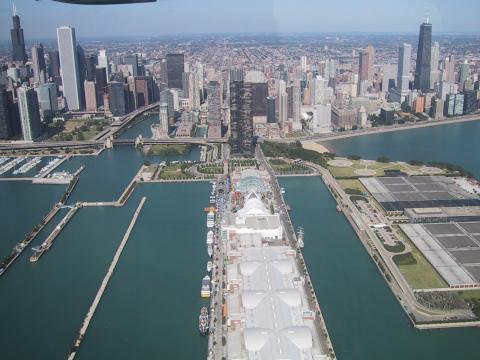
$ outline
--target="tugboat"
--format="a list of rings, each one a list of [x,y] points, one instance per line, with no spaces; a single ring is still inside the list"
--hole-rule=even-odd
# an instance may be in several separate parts
[[[199,330],[201,335],[204,336],[207,334],[209,327],[209,319],[208,310],[206,307],[202,307],[201,310],[199,318]]]

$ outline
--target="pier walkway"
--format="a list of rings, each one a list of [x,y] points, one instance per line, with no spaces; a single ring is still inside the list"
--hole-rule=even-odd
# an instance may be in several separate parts
[[[38,261],[43,254],[48,250],[49,250],[52,245],[54,241],[60,233],[72,218],[81,206],[78,202],[75,206],[70,209],[66,215],[55,228],[47,238],[42,244],[35,252],[30,258],[30,262],[34,262]]]
[[[111,264],[91,305],[83,322],[77,337],[74,342],[70,353],[67,360],[73,360],[77,353],[98,305],[103,295],[113,273],[118,263],[119,259],[128,240],[136,222],[147,198],[143,197],[138,207],[135,212],[128,228],[115,254]]]

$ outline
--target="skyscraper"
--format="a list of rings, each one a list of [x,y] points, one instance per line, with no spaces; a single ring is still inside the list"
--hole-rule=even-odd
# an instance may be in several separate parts
[[[184,62],[184,54],[166,54],[167,64],[167,71],[168,87],[172,89],[175,88],[179,89],[183,89],[183,84]]]
[[[121,116],[125,115],[126,111],[126,98],[125,85],[122,83],[113,81],[108,83],[108,97],[109,109],[114,116]]]
[[[42,125],[40,115],[38,99],[36,91],[30,88],[23,86],[17,90],[18,100],[20,113],[21,125],[23,137],[24,141],[32,141],[39,137],[42,133]]]
[[[106,73],[106,78],[108,82],[110,72],[109,69],[109,63],[107,54],[105,49],[101,49],[99,52],[98,59],[98,66],[105,69]]]
[[[42,44],[32,46],[32,58],[34,77],[34,81],[41,84],[45,83],[47,78],[46,69],[44,49]]]
[[[48,73],[50,78],[59,86],[62,84],[61,78],[59,52],[56,50],[52,51],[49,51],[48,56]]]
[[[230,84],[230,107],[231,145],[232,153],[236,154],[247,153],[252,153],[254,145],[253,136],[253,121],[251,113],[252,101],[252,84],[241,81],[232,81]]]
[[[11,30],[12,57],[12,61],[26,62],[27,58],[25,47],[24,34],[20,24],[20,18],[16,13],[16,9],[14,6],[14,11],[12,21],[13,19],[13,27]]]
[[[4,87],[0,86],[0,139],[5,140],[9,139],[13,136],[11,113],[11,107],[12,105],[9,98],[7,90]]]
[[[123,57],[123,64],[131,66],[131,75],[134,76],[138,76],[140,75],[139,71],[138,62],[138,58],[137,54],[130,54]]]
[[[55,113],[58,109],[57,100],[57,88],[56,84],[52,83],[45,83],[47,84],[42,84],[38,86],[35,90],[37,93],[39,106],[41,114],[41,117],[45,123],[49,123],[52,120]]]
[[[207,89],[208,95],[207,100],[208,98],[208,119],[209,123],[219,123],[221,120],[221,87],[218,81],[210,81]]]
[[[81,92],[79,68],[77,53],[77,45],[75,33],[75,29],[67,26],[63,26],[57,29],[57,35],[63,88],[63,93],[66,100],[66,105],[69,110],[81,110]]]
[[[274,123],[276,122],[275,105],[275,97],[267,97],[267,122],[270,123]]]
[[[430,85],[433,89],[435,85],[439,80],[439,65],[440,51],[440,47],[438,42],[434,42],[432,46],[431,61],[431,72]]]
[[[85,80],[84,85],[85,97],[86,111],[96,111],[98,106],[97,101],[96,85],[95,82],[91,81]]]
[[[415,75],[415,88],[423,92],[427,92],[431,89],[431,85],[430,81],[431,77],[431,66],[432,44],[432,26],[427,19],[424,23],[421,24],[420,29],[418,48],[417,55]]]
[[[363,81],[368,81],[373,82],[374,72],[373,67],[374,63],[375,51],[372,45],[369,45],[367,48],[359,53],[359,84]]]
[[[97,66],[95,70],[96,94],[97,92],[97,103],[98,107],[103,105],[103,97],[106,91],[107,84],[107,80],[106,69],[102,67],[98,66]]]
[[[411,45],[404,43],[399,48],[398,72],[397,75],[397,89],[399,92],[404,93],[409,90],[409,85],[411,62]]]

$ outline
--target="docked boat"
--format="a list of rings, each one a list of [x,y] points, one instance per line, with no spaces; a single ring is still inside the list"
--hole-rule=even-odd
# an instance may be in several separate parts
[[[213,256],[213,248],[211,244],[210,243],[207,247],[207,252],[210,258],[211,257]]]
[[[207,226],[208,228],[212,228],[214,225],[215,216],[214,212],[209,212],[207,216]]]
[[[209,244],[213,244],[214,236],[213,231],[210,230],[209,232],[208,230],[206,243],[207,245]]]
[[[208,261],[207,264],[207,272],[211,273],[209,272],[211,272],[213,268],[213,264],[212,261]]]
[[[201,335],[203,336],[207,334],[209,327],[209,319],[208,310],[206,307],[202,307],[201,310],[199,318],[199,330]]]
[[[298,230],[297,235],[297,247],[299,248],[303,248],[304,246],[304,232],[303,228],[300,227]]]
[[[210,287],[210,278],[207,274],[202,280],[201,295],[202,298],[206,298],[210,297],[211,292]]]
[[[280,188],[280,192],[281,194],[285,194],[285,189],[284,188]]]
[[[337,212],[342,212],[342,210],[339,204],[338,206],[337,204],[336,208]]]
[[[34,158],[30,160],[23,165],[19,168],[13,171],[13,175],[21,174],[25,174],[36,166],[42,161],[42,157],[34,157]]]

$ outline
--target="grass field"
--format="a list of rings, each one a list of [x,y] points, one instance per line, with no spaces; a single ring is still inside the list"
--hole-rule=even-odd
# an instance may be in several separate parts
[[[160,174],[159,179],[165,180],[186,179],[190,179],[191,177],[189,174],[185,173],[182,169],[182,165],[180,164],[172,164],[166,166],[161,170]]]
[[[412,256],[415,261],[415,264],[401,264],[403,261],[396,261],[398,268],[412,288],[415,289],[443,288],[448,287],[447,283],[440,276],[433,267],[420,252],[411,242],[407,241],[411,247],[412,251],[411,252]]]
[[[385,170],[396,170],[408,173],[417,173],[421,174],[420,169],[424,166],[416,166],[401,162],[397,162],[383,163],[374,161],[366,163],[365,161],[359,160],[354,160],[344,159],[351,162],[353,164],[349,167],[341,167],[327,166],[332,175],[337,178],[340,177],[363,177],[356,174],[354,170],[364,169],[373,170],[376,172],[376,176],[385,176]],[[336,160],[342,160],[342,158],[336,158]]]
[[[337,180],[337,181],[342,188],[342,189],[346,190],[347,189],[352,189],[360,191],[363,193],[367,193],[367,191],[364,186],[363,186],[359,180],[351,179],[348,180]]]

